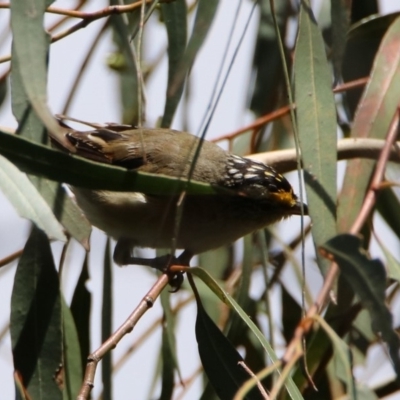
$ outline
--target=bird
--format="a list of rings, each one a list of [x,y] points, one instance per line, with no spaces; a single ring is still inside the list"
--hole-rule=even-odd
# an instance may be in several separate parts
[[[188,178],[191,170],[191,180],[209,184],[216,188],[216,193],[207,195],[189,194],[183,197],[182,205],[177,207],[181,200],[179,193],[160,195],[137,192],[119,192],[72,187],[76,202],[90,223],[116,240],[113,258],[117,265],[140,264],[162,269],[164,264],[188,265],[194,255],[229,244],[246,235],[292,215],[308,214],[307,205],[299,200],[286,178],[268,165],[227,152],[216,144],[199,138],[189,133],[165,128],[146,128],[114,124],[88,124],[92,129],[84,131],[75,130],[65,123],[66,117],[57,116],[68,142],[79,156],[99,162],[122,167],[136,171],[179,178]],[[135,247],[172,249],[171,255],[177,249],[184,250],[179,257],[170,255],[153,259],[138,258],[132,255]],[[74,121],[83,122],[72,118],[67,118]]]

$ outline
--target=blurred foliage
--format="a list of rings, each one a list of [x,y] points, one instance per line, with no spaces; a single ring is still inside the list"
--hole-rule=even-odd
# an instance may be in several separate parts
[[[304,231],[306,257],[302,257],[302,236],[297,227],[287,236],[270,230],[245,237],[242,244],[214,250],[199,256],[199,267],[190,271],[196,282],[181,288],[187,299],[174,302],[175,294],[162,293],[163,316],[145,334],[143,340],[158,328],[160,361],[153,366],[154,382],[148,393],[158,393],[159,399],[178,398],[194,380],[202,380],[203,389],[196,394],[199,399],[265,398],[265,392],[278,399],[379,399],[389,395],[400,396],[399,321],[392,312],[399,307],[400,267],[398,250],[400,233],[398,182],[388,182],[363,228],[364,241],[351,229],[365,204],[365,198],[377,160],[348,160],[338,188],[336,142],[339,134],[358,139],[385,139],[400,103],[400,14],[380,15],[377,0],[324,0],[317,12],[306,2],[260,0],[251,4],[257,11],[250,23],[257,24],[247,74],[236,86],[250,82],[243,114],[253,113],[254,124],[229,137],[230,149],[239,154],[279,149],[300,144],[305,185],[301,195],[307,198],[312,224]],[[85,79],[96,47],[106,34],[113,39],[114,52],[103,57],[111,73],[117,74],[122,123],[141,124],[146,111],[145,89],[155,70],[166,60],[164,71],[166,87],[157,92],[165,103],[161,126],[171,127],[180,105],[186,113],[192,79],[209,79],[205,70],[192,77],[192,69],[205,46],[213,46],[223,55],[226,45],[211,33],[221,6],[217,0],[141,2],[133,3],[109,2],[114,8],[78,14],[85,1],[78,3],[73,13],[58,9],[58,22],[43,30],[43,14],[52,12],[49,0],[11,2],[11,29],[0,37],[13,36],[11,67],[0,77],[0,106],[10,108],[18,122],[17,136],[0,131],[0,187],[21,215],[31,220],[34,226],[17,265],[11,301],[10,325],[16,398],[43,399],[76,398],[91,349],[91,330],[101,331],[104,342],[111,334],[114,298],[108,241],[105,248],[102,326],[94,327],[89,323],[93,294],[85,285],[90,278],[86,256],[70,303],[65,302],[60,286],[61,272],[69,267],[65,251],[57,263],[52,255],[49,239],[63,239],[64,232],[88,249],[90,228],[61,187],[62,182],[121,190],[134,183],[138,189],[163,193],[177,187],[175,181],[157,177],[131,174],[123,170],[76,159],[46,147],[46,130],[58,131],[47,101],[47,69],[52,60],[52,42],[66,39],[99,18],[104,24],[94,40],[87,37],[87,55],[69,89],[64,111],[68,110]],[[197,308],[195,331],[201,366],[189,377],[176,356],[181,342],[174,335],[184,304],[196,302]],[[332,266],[333,257],[342,273],[331,284],[327,305],[317,317],[305,318]],[[116,367],[109,353],[102,369],[103,399],[112,399],[115,373],[135,354],[132,348]],[[147,59],[146,49],[160,39],[155,29],[165,29],[166,46],[156,61]],[[292,101],[297,110],[267,124],[259,121]],[[383,347],[383,365],[391,369],[391,374],[382,375],[377,367],[367,370],[374,361],[372,353]],[[233,25],[247,18],[239,2],[231,2]],[[331,87],[369,77],[368,81],[334,95]],[[190,190],[210,193],[210,187],[193,183]],[[247,380],[259,372],[259,388]],[[7,102],[7,79],[11,80],[11,102]],[[219,69],[214,60],[208,60],[209,69]],[[381,259],[370,259],[378,246]],[[136,392],[129,382],[125,382],[126,392]],[[329,261],[320,254],[322,248],[331,255]],[[354,374],[355,367],[370,374]],[[305,334],[304,341],[297,336],[300,329]],[[391,229],[379,231],[382,222]],[[139,368],[134,374],[148,374]],[[240,389],[243,397],[234,397]],[[348,133],[340,129],[350,126]]]

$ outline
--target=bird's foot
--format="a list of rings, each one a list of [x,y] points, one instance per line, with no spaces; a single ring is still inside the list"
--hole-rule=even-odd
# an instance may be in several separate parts
[[[122,241],[118,241],[113,256],[115,262],[119,265],[132,265],[132,264],[148,266],[168,275],[170,284],[173,289],[172,292],[177,292],[180,288],[183,282],[183,272],[174,272],[170,271],[170,267],[174,265],[189,266],[192,255],[189,251],[185,251],[178,257],[169,254],[153,258],[149,258],[133,257],[130,252],[130,247],[125,245],[128,243]]]

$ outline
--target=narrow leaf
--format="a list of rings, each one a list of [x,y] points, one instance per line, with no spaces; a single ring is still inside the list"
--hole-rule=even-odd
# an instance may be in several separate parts
[[[199,0],[198,3],[196,16],[192,33],[184,55],[181,61],[176,69],[174,78],[167,93],[167,97],[174,97],[178,92],[182,93],[185,78],[187,73],[193,65],[194,60],[208,33],[216,12],[219,0]]]
[[[277,362],[278,358],[266,338],[255,324],[241,308],[233,298],[202,268],[196,267],[191,267],[189,272],[198,277],[217,295],[219,299],[232,308],[242,319],[253,333],[262,346],[264,350],[268,355],[272,362]],[[286,382],[286,388],[291,399],[299,400],[303,399],[298,389],[291,378],[288,378]]]
[[[243,383],[249,379],[249,374],[238,364],[244,360],[231,343],[222,333],[207,314],[198,301],[198,309],[196,321],[196,335],[201,361],[208,378],[221,400],[231,400]],[[262,399],[263,397],[256,387],[252,391],[247,394],[246,399]]]
[[[81,352],[81,367],[82,371],[86,367],[87,357],[90,351],[90,331],[89,327],[90,321],[91,299],[91,295],[86,287],[86,283],[89,279],[88,264],[86,255],[82,268],[73,296],[70,308],[77,331]]]
[[[175,347],[171,347],[170,336],[170,331],[174,329],[164,320],[162,327],[162,344],[161,348],[162,360],[161,387],[161,392],[159,400],[168,400],[173,397],[174,385],[174,372],[176,368],[176,362]],[[165,291],[161,292],[164,293]]]
[[[332,60],[336,81],[341,78],[342,63],[346,46],[346,37],[350,24],[351,4],[345,0],[331,0],[331,19],[332,41]]]
[[[103,290],[102,297],[103,301],[102,306],[101,338],[103,344],[111,336],[112,332],[112,267],[110,249],[110,239],[108,238],[106,243],[103,266]],[[102,372],[103,394],[103,400],[112,400],[112,352],[107,352],[102,359]]]
[[[123,123],[128,124],[137,125],[138,121],[138,90],[141,90],[138,84],[138,80],[135,56],[129,38],[129,30],[122,15],[113,15],[110,20],[115,33],[114,40],[120,51],[124,61],[123,68],[115,69],[119,72],[121,100],[122,100],[122,119]],[[113,4],[118,5],[118,1],[114,1]]]
[[[20,172],[13,164],[0,155],[0,188],[5,195],[14,206],[21,217],[29,219],[47,234],[49,238],[66,241],[62,226],[58,222],[48,205],[29,180],[26,175]]]
[[[317,25],[308,1],[303,1],[301,4],[299,32],[296,45],[295,56],[295,96],[300,144],[303,162],[309,212],[313,222],[312,229],[314,244],[316,248],[327,240],[335,235],[336,231],[336,166],[337,156],[336,152],[337,130],[335,103],[331,88],[332,82],[331,75],[325,52],[325,47],[321,33]],[[326,266],[321,257],[319,264]]]
[[[64,378],[64,395],[63,400],[72,400],[76,398],[79,392],[82,382],[83,376],[81,358],[81,353],[77,331],[72,314],[63,297],[62,299],[63,335],[63,336],[63,356]]]
[[[8,134],[0,131],[0,153],[14,163],[24,172],[42,176],[52,180],[68,183],[75,186],[93,189],[105,189],[119,191],[138,191],[151,194],[167,194],[176,193],[185,188],[188,194],[212,194],[216,191],[208,184],[192,181],[188,183],[187,180],[142,172],[128,171],[126,169],[95,162],[79,157],[69,155],[42,145],[37,144],[12,134]]]
[[[359,105],[353,125],[352,137],[357,138],[369,137],[383,139],[386,135],[392,119],[400,101],[400,91],[396,88],[400,87],[400,17],[393,22],[383,39],[376,57],[370,79]],[[374,165],[373,162],[360,159],[348,160],[338,211],[339,231],[347,231],[357,216],[362,205]]]
[[[56,217],[72,236],[82,244],[87,250],[91,227],[87,220],[82,217],[82,213],[66,193],[59,183],[49,181],[43,178],[37,178],[30,176],[30,180],[53,211]],[[15,45],[13,48],[13,59],[11,72],[12,88],[12,110],[15,117],[19,123],[17,134],[27,139],[40,143],[46,143],[48,139],[46,130],[43,123],[33,110],[30,103],[23,81],[20,71],[20,63],[18,58],[15,54]]]
[[[352,372],[351,356],[351,352],[348,346],[337,334],[328,324],[322,317],[316,315],[315,317],[318,322],[327,334],[331,340],[333,345],[335,361],[335,368],[338,378],[344,377],[344,381],[346,382],[347,392],[349,399],[356,399],[356,390],[354,378]]]
[[[54,376],[59,368],[62,359],[61,306],[58,275],[55,269],[49,242],[45,234],[38,229],[34,228],[27,242],[17,268],[13,289],[11,303],[11,315],[10,330],[13,350],[14,368],[20,375],[23,383],[32,399],[62,399],[62,393],[54,380]]]
[[[59,127],[47,105],[47,95],[46,91],[47,75],[47,55],[49,42],[49,38],[43,27],[43,19],[44,13],[49,4],[47,0],[36,0],[28,2],[16,1],[11,3],[11,23],[13,34],[14,60],[18,59],[19,70],[22,79],[23,85],[31,104],[37,114],[49,130],[53,132],[59,132]]]
[[[170,91],[177,68],[181,61],[185,52],[187,32],[187,8],[185,0],[176,0],[175,2],[161,3],[161,9],[168,36],[168,80],[165,107],[161,125],[161,127],[169,127],[171,123],[184,89],[182,84],[176,92]]]
[[[334,256],[335,260],[338,264],[342,273],[360,299],[363,305],[370,312],[372,323],[372,328],[376,333],[380,333],[383,340],[388,344],[389,350],[399,382],[400,380],[400,360],[399,356],[400,346],[400,338],[394,330],[392,326],[392,316],[385,303],[386,273],[381,261],[377,259],[371,260],[362,248],[362,243],[361,239],[353,235],[347,234],[342,234],[328,241],[323,247],[325,249]]]

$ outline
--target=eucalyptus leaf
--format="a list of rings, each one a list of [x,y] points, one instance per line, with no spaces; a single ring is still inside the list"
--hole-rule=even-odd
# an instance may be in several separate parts
[[[55,217],[51,209],[32,184],[24,173],[20,172],[13,164],[4,157],[0,156],[0,187],[5,195],[14,206],[21,217],[29,219],[47,234],[49,238],[66,241],[62,227]]]

